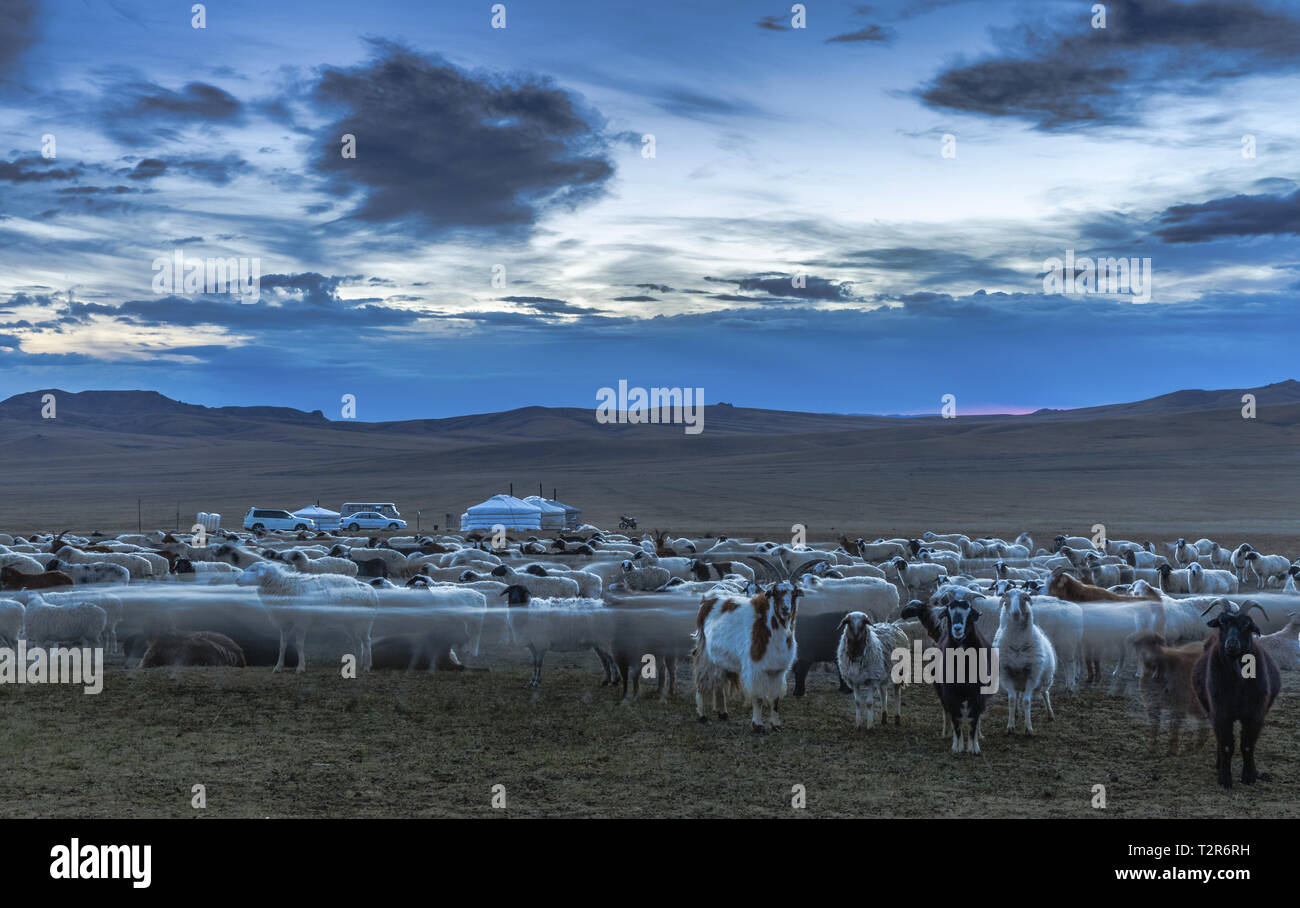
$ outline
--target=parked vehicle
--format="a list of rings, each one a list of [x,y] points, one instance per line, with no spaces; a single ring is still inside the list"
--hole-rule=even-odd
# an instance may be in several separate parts
[[[340,509],[340,519],[345,520],[352,515],[364,512],[374,512],[393,520],[400,520],[401,515],[394,504],[390,502],[374,503],[363,503],[349,502],[342,505]]]
[[[315,521],[308,518],[298,517],[286,510],[276,509],[250,508],[243,521],[243,528],[251,530],[296,530],[303,531],[316,529]]]
[[[341,520],[341,524],[344,529],[351,532],[366,529],[381,529],[394,530],[406,528],[407,524],[404,520],[391,518],[374,511],[366,512],[365,511],[349,515]]]
[[[635,517],[627,515],[620,515],[619,529],[637,529],[637,522]]]

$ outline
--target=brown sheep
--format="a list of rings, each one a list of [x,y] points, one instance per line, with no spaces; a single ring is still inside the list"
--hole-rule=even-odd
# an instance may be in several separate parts
[[[1064,601],[1077,602],[1121,602],[1159,600],[1159,594],[1153,590],[1149,594],[1137,596],[1116,593],[1105,588],[1083,583],[1070,574],[1062,572],[1057,574],[1051,579],[1047,590],[1048,594]]]
[[[1145,631],[1129,636],[1128,641],[1136,651],[1144,672],[1138,684],[1138,692],[1146,711],[1151,730],[1150,747],[1155,750],[1161,722],[1161,712],[1169,714],[1169,753],[1177,753],[1180,732],[1185,719],[1190,716],[1199,726],[1198,738],[1194,746],[1198,748],[1208,739],[1209,728],[1205,713],[1197,699],[1193,683],[1193,669],[1202,652],[1202,644],[1197,642],[1178,647],[1168,647],[1164,636],[1153,631]]]
[[[46,571],[40,574],[26,574],[10,566],[4,566],[0,571],[0,589],[9,590],[36,590],[75,585],[73,579],[66,573],[59,571]]]
[[[243,649],[234,641],[223,634],[209,631],[191,632],[169,632],[152,637],[139,664],[139,668],[193,666],[222,666],[247,667]]]

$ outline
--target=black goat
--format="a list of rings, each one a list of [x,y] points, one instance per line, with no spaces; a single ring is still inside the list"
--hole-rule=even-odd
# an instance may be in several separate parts
[[[990,646],[976,626],[980,613],[963,593],[945,595],[941,601],[946,627],[938,642],[940,679],[937,685],[937,692],[944,710],[953,727],[953,753],[968,752],[979,755],[980,719],[990,696],[978,675],[981,656],[990,659]],[[963,719],[970,721],[969,732],[963,730]]]
[[[1219,785],[1226,789],[1232,786],[1231,770],[1235,723],[1241,722],[1242,784],[1253,784],[1259,777],[1255,762],[1255,747],[1267,714],[1279,692],[1281,684],[1280,671],[1264,649],[1254,644],[1260,630],[1248,614],[1256,608],[1267,617],[1260,603],[1248,599],[1239,606],[1221,597],[1213,601],[1202,615],[1217,607],[1221,611],[1206,624],[1217,632],[1205,641],[1202,652],[1193,669],[1193,682],[1197,698],[1209,717],[1216,739],[1216,766]]]

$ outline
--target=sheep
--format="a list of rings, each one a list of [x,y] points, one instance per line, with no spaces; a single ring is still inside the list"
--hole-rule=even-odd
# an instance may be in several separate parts
[[[674,693],[678,662],[690,654],[695,615],[702,595],[722,588],[721,583],[682,584],[664,591],[649,593],[606,594],[605,604],[612,611],[614,624],[613,658],[622,680],[621,695],[624,702],[630,702],[639,696],[642,664],[646,656],[653,657],[658,693],[664,700]]]
[[[1206,624],[1217,631],[1204,642],[1202,652],[1193,669],[1194,688],[1199,701],[1209,718],[1217,741],[1216,764],[1219,786],[1229,790],[1232,785],[1231,765],[1234,743],[1234,725],[1240,721],[1243,765],[1241,780],[1243,784],[1252,784],[1260,778],[1255,761],[1255,748],[1267,714],[1282,687],[1280,673],[1267,651],[1255,643],[1260,630],[1248,613],[1255,608],[1267,617],[1260,603],[1250,600],[1237,605],[1223,598],[1212,601],[1206,613],[1218,606],[1219,612]]]
[[[107,562],[94,562],[87,564],[65,564],[56,557],[49,562],[47,569],[61,571],[72,578],[75,584],[103,584],[124,585],[129,584],[131,577],[129,570],[123,566]]]
[[[1272,634],[1256,637],[1256,644],[1268,653],[1275,665],[1282,671],[1295,671],[1300,663],[1300,611],[1290,611],[1288,615],[1288,624]]]
[[[902,684],[892,681],[892,652],[898,648],[906,648],[908,644],[907,636],[897,623],[872,623],[868,615],[860,611],[854,611],[845,615],[839,625],[841,634],[838,646],[836,663],[842,678],[853,692],[855,707],[855,728],[861,728],[865,704],[867,729],[873,728],[875,702],[878,697],[882,705],[882,717],[887,721],[889,706],[889,690],[893,689],[895,705],[895,724],[901,723],[901,706]]]
[[[1161,592],[1168,594],[1189,594],[1193,592],[1191,588],[1191,575],[1189,569],[1174,570],[1167,562],[1158,568],[1159,583]]]
[[[173,631],[152,637],[137,667],[143,669],[158,667],[213,666],[247,667],[243,649],[234,641],[220,633],[208,631],[186,632]]]
[[[129,571],[131,580],[136,581],[145,579],[155,574],[155,568],[151,561],[137,554],[131,553],[92,551],[84,551],[69,545],[63,545],[56,553],[60,562],[68,564],[92,564],[98,562],[105,562],[120,565]],[[165,564],[160,573],[166,573]]]
[[[1198,562],[1193,562],[1187,567],[1189,582],[1189,592],[1196,594],[1232,594],[1238,592],[1239,582],[1231,571],[1213,569],[1206,569]]]
[[[533,674],[528,687],[539,688],[544,655],[549,651],[574,651],[594,649],[605,667],[613,664],[613,615],[601,601],[568,597],[558,598],[542,597],[534,599],[526,586],[512,583],[501,595],[508,600],[507,625],[511,641],[528,647],[533,657]]]
[[[13,599],[0,599],[0,645],[11,648],[16,647],[24,628],[25,606],[20,602]]]
[[[232,576],[240,573],[240,569],[226,562],[208,561],[201,561],[195,562],[185,558],[178,558],[172,567],[172,571],[178,580],[193,580],[202,576],[213,577],[224,575]]]
[[[1241,583],[1245,583],[1246,555],[1253,551],[1252,545],[1243,542],[1233,550],[1228,559],[1229,564]]]
[[[29,600],[25,613],[26,639],[37,646],[75,641],[84,646],[99,646],[107,623],[107,615],[104,609],[88,603],[56,606],[48,604],[38,595]]]
[[[42,562],[24,554],[8,552],[0,554],[0,567],[9,567],[25,574],[40,574],[46,570],[46,566]]]
[[[1161,724],[1162,711],[1169,714],[1169,753],[1177,753],[1180,733],[1185,718],[1200,720],[1201,730],[1195,746],[1200,746],[1208,736],[1208,725],[1204,724],[1204,714],[1194,693],[1193,670],[1203,647],[1198,643],[1186,644],[1180,647],[1169,647],[1165,637],[1156,631],[1146,630],[1131,635],[1127,642],[1137,651],[1139,663],[1143,670],[1138,686],[1139,695],[1146,712],[1151,731],[1150,748],[1155,749]]]
[[[652,591],[662,589],[672,578],[670,571],[656,565],[650,565],[639,568],[635,567],[631,560],[622,561],[618,582],[629,590]]]
[[[726,718],[726,689],[741,688],[752,703],[751,727],[755,733],[763,733],[768,725],[774,731],[780,728],[779,701],[786,691],[786,676],[796,657],[795,628],[798,600],[802,593],[798,585],[788,580],[782,580],[748,598],[738,597],[707,596],[702,599],[696,618],[695,645],[692,654],[695,664],[697,715],[701,722],[707,721],[704,706],[706,693],[722,693],[722,707],[718,717]],[[764,719],[764,707],[770,710],[770,718]]]
[[[919,563],[909,563],[900,556],[889,563],[898,579],[897,583],[900,591],[900,600],[904,593],[910,597],[924,594],[941,583],[947,575],[947,570],[942,565]]]
[[[1052,552],[1055,553],[1061,552],[1067,548],[1075,550],[1087,550],[1096,551],[1096,547],[1090,538],[1083,537],[1077,537],[1060,534],[1054,537]]]
[[[296,636],[297,672],[306,672],[305,639],[312,626],[328,621],[339,625],[358,650],[360,667],[365,671],[370,669],[371,628],[375,619],[377,597],[374,589],[353,579],[336,575],[304,575],[287,572],[273,563],[264,561],[252,565],[241,573],[235,581],[242,586],[256,586],[269,618],[279,631],[279,654],[273,672],[283,670],[285,652],[290,634]]]
[[[9,566],[5,566],[0,569],[0,589],[9,590],[30,590],[49,589],[73,585],[73,579],[68,575],[60,571],[49,571],[33,574],[27,574]]]
[[[1055,720],[1049,692],[1055,676],[1057,660],[1055,649],[1045,632],[1035,625],[1031,594],[1022,590],[1011,590],[1001,596],[1000,624],[992,645],[998,656],[1000,684],[1006,689],[1008,696],[1008,734],[1014,734],[1018,702],[1023,704],[1026,735],[1034,735],[1031,714],[1034,691],[1041,691],[1049,720]]]
[[[745,576],[749,580],[755,580],[755,575],[753,569],[739,561],[721,559],[709,561],[700,558],[692,559],[690,566],[691,579],[698,581],[706,581],[712,579],[720,579],[728,574],[735,573]]]
[[[284,554],[283,561],[302,573],[321,574],[335,574],[350,577],[357,577],[358,569],[357,563],[348,559],[324,556],[315,559],[311,558],[303,551],[295,550]]]
[[[118,652],[119,648],[116,630],[124,615],[123,604],[119,596],[100,589],[88,590],[83,587],[78,589],[46,591],[42,593],[20,593],[19,596],[26,597],[29,603],[33,598],[38,597],[47,605],[62,607],[84,603],[94,605],[103,609],[106,615],[104,638],[110,653]]]
[[[260,562],[267,561],[263,556],[231,543],[223,543],[212,550],[212,556],[214,560],[225,562],[243,570],[247,569]]]
[[[1245,564],[1245,571],[1254,577],[1257,589],[1264,589],[1269,582],[1276,580],[1279,584],[1282,578],[1287,575],[1291,564],[1283,555],[1264,555],[1255,551],[1251,551],[1244,556]]]
[[[496,579],[509,585],[518,585],[526,587],[529,591],[530,595],[550,599],[573,599],[579,596],[578,582],[567,577],[540,575],[526,571],[519,572],[509,565],[502,564],[492,569],[488,579]]]
[[[1036,580],[1042,576],[1041,572],[1032,568],[1018,568],[1010,567],[1000,557],[994,566],[995,575],[998,579],[1009,580]]]

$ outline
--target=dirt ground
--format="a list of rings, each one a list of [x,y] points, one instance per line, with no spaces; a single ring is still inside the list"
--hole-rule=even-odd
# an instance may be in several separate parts
[[[1171,756],[1147,751],[1147,734],[1131,696],[1090,688],[1077,695],[1057,689],[1055,723],[1037,710],[1035,737],[1005,735],[1005,697],[998,694],[987,716],[982,756],[954,755],[941,735],[937,698],[929,687],[906,690],[903,724],[854,731],[851,699],[836,692],[833,676],[817,671],[804,698],[783,700],[783,731],[760,736],[749,731],[746,710],[734,705],[729,722],[700,725],[694,715],[688,668],[675,698],[663,703],[652,694],[626,706],[600,684],[595,656],[551,654],[539,693],[527,689],[526,652],[487,646],[470,672],[409,673],[386,671],[347,681],[329,667],[339,655],[324,651],[305,675],[273,674],[266,668],[128,671],[112,656],[103,693],[91,697],[70,686],[1,686],[0,817],[583,817],[1262,817],[1300,817],[1300,685],[1290,672],[1261,739],[1258,764],[1270,779],[1223,793],[1214,782],[1212,743]],[[190,806],[196,783],[206,786],[207,809]],[[505,786],[505,810],[490,806],[496,785]],[[806,809],[792,807],[795,785],[805,786]],[[1097,784],[1105,786],[1106,809],[1091,806]]]

